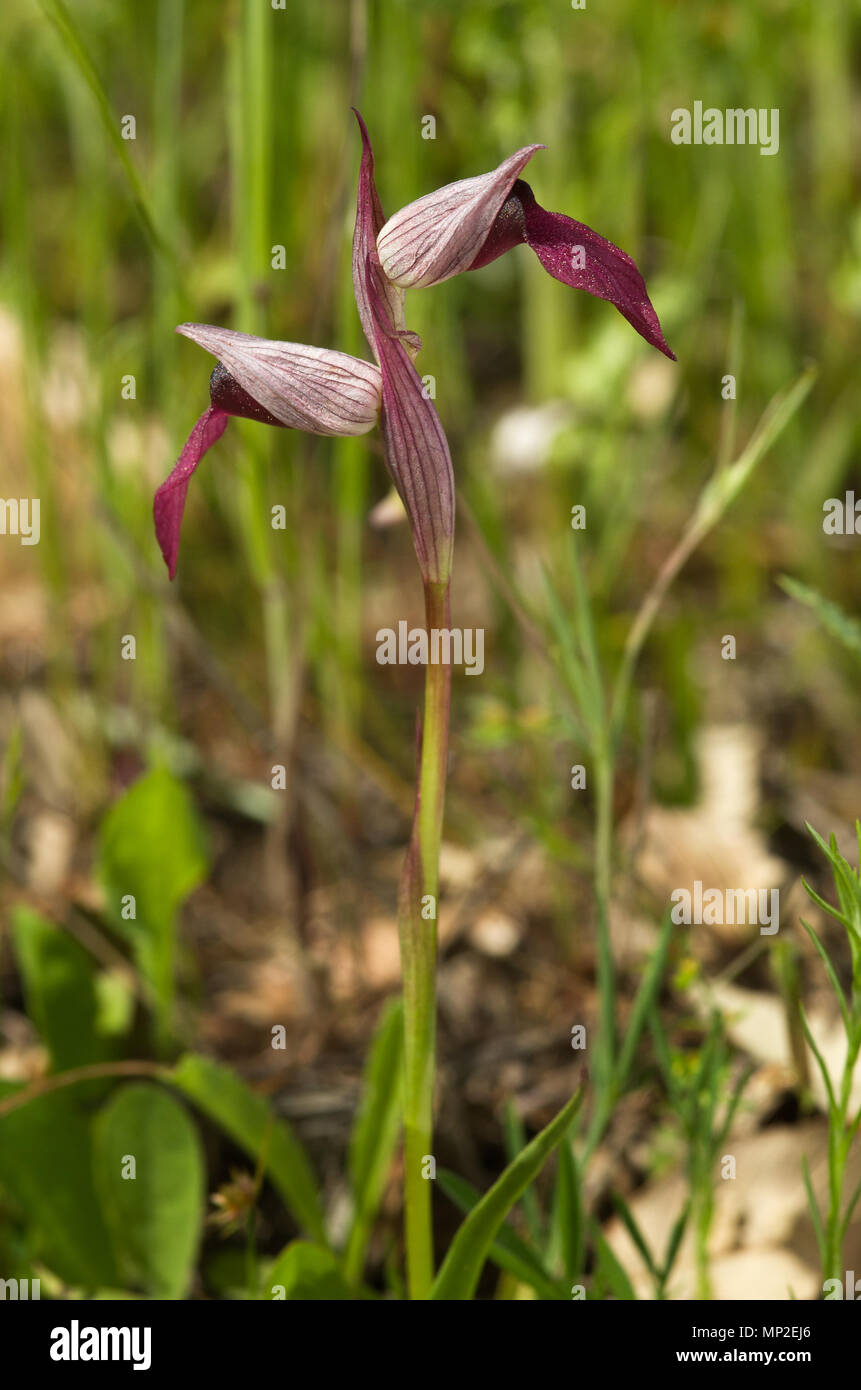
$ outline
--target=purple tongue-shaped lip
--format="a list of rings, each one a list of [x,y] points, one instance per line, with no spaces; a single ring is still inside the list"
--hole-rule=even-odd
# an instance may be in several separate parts
[[[176,575],[181,528],[189,482],[205,454],[222,435],[232,415],[282,427],[283,423],[272,415],[244,390],[220,361],[213,370],[210,379],[211,405],[196,423],[172,472],[156,492],[154,500],[154,515],[157,538],[171,578]]]
[[[282,421],[278,420],[243,389],[223,364],[218,362],[212,372],[210,379],[210,396],[212,404],[215,408],[229,415],[241,417],[276,426],[285,427]]]
[[[550,275],[564,283],[612,303],[642,337],[672,360],[677,360],[665,339],[656,313],[649,299],[644,280],[631,257],[588,227],[562,214],[547,211],[538,204],[529,184],[519,178],[496,218],[489,234],[469,270],[479,269],[519,244],[528,243]]]

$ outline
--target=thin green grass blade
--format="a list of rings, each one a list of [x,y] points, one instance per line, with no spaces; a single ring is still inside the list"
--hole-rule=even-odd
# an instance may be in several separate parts
[[[801,919],[802,925],[807,932],[819,955],[838,1001],[845,1028],[849,1032],[851,1025],[848,1006],[845,995],[824,945],[815,929],[806,920]]]
[[[568,1298],[568,1288],[555,1281],[532,1248],[507,1222],[503,1222],[488,1252],[488,1257],[500,1268],[535,1290],[545,1300],[556,1301]],[[448,1198],[466,1215],[478,1205],[482,1195],[469,1182],[443,1169],[437,1176],[438,1185]]]
[[[483,1197],[462,1224],[454,1238],[432,1288],[431,1298],[435,1300],[465,1300],[472,1296],[489,1250],[500,1227],[511,1208],[537,1176],[547,1159],[569,1128],[582,1102],[583,1092],[581,1087],[546,1128],[532,1140]]]
[[[613,1204],[629,1235],[634,1243],[651,1275],[657,1280],[661,1277],[651,1252],[641,1231],[629,1207],[620,1194],[614,1193],[612,1197]]]
[[[689,1199],[673,1226],[668,1242],[663,1266],[660,1272],[660,1281],[662,1289],[665,1288],[678,1254],[690,1214],[691,1206]]]
[[[861,622],[847,613],[837,604],[814,589],[789,576],[785,575],[778,578],[778,584],[791,598],[807,607],[815,614],[824,630],[839,642],[853,656],[861,662]]]
[[[403,1053],[403,1014],[400,1000],[394,1000],[386,1008],[372,1043],[365,1069],[362,1097],[350,1141],[349,1170],[354,1207],[353,1219],[346,1246],[345,1267],[348,1277],[354,1281],[360,1277],[370,1231],[380,1203],[398,1139],[401,1115],[401,1080]]]
[[[527,1144],[525,1129],[522,1120],[514,1104],[510,1101],[506,1104],[504,1121],[505,1143],[508,1162],[512,1162]],[[532,1240],[537,1243],[542,1240],[542,1221],[537,1195],[533,1187],[524,1192],[521,1205]]]
[[[674,925],[668,913],[663,923],[657,946],[652,955],[636,995],[623,1043],[618,1057],[616,1081],[619,1088],[624,1086],[630,1072],[648,1014],[657,997],[663,977]]]
[[[558,1150],[557,1170],[552,1219],[552,1266],[559,1259],[566,1285],[579,1278],[583,1271],[585,1260],[585,1231],[582,1190],[579,1167],[570,1142],[565,1140]]]
[[[597,1274],[607,1285],[616,1298],[622,1301],[638,1301],[632,1284],[621,1264],[604,1237],[597,1223],[592,1221],[591,1226],[596,1248],[597,1266]]]
[[[818,1248],[821,1260],[824,1264],[826,1247],[824,1229],[821,1214],[813,1191],[808,1162],[806,1156],[802,1158],[802,1174]]]
[[[93,95],[105,131],[122,167],[130,192],[135,212],[147,237],[155,249],[170,260],[174,260],[174,253],[157,230],[140,177],[130,157],[127,142],[123,140],[118,121],[102,82],[86,48],[80,38],[71,15],[62,0],[39,0],[44,12],[55,28],[66,52]]]
[[[817,1062],[825,1086],[830,1108],[834,1112],[837,1108],[835,1096],[830,1076],[821,1052],[814,1039],[803,1007],[800,1011],[802,1027],[808,1044]]]

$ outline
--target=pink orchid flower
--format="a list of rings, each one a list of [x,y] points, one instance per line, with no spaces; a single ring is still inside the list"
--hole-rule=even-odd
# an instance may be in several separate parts
[[[182,519],[190,480],[208,449],[222,436],[231,415],[325,436],[354,436],[366,433],[377,423],[381,401],[381,373],[377,366],[342,353],[294,343],[273,341],[209,325],[183,324],[175,330],[199,344],[219,359],[210,379],[210,406],[196,423],[172,472],[154,495],[155,532],[172,580],[176,573]]]
[[[541,145],[530,145],[516,152],[492,172],[447,185],[402,208],[381,228],[376,243],[381,267],[390,283],[403,289],[436,285],[464,271],[480,269],[520,243],[529,245],[549,273],[559,281],[612,303],[644,339],[675,361],[675,355],[667,344],[641,274],[631,257],[589,227],[562,214],[547,211],[538,204],[529,185],[518,176]]]

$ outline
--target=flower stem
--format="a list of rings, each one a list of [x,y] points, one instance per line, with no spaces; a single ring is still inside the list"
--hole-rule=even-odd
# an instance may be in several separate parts
[[[404,1140],[406,1245],[409,1292],[412,1300],[428,1299],[434,1274],[432,1212],[432,1187],[425,1160],[432,1156],[433,1102],[435,1051],[436,923],[438,899],[439,862],[447,766],[451,665],[427,661],[425,683],[425,698],[415,816],[402,879],[399,906],[399,927],[404,1004]],[[429,658],[431,630],[449,627],[449,584],[425,584],[425,602]]]

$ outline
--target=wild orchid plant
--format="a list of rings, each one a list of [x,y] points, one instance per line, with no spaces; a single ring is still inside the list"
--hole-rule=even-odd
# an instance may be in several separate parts
[[[541,145],[525,146],[489,173],[440,188],[385,219],[375,185],[373,152],[365,124],[357,112],[362,144],[353,255],[354,299],[375,364],[334,351],[268,340],[208,325],[184,324],[177,330],[211,352],[218,360],[210,381],[210,406],[197,421],[172,472],[155,494],[155,531],[172,579],[176,571],[182,519],[190,477],[233,415],[320,435],[360,435],[379,423],[387,468],[406,511],[423,582],[428,632],[449,627],[455,500],[452,464],[445,432],[412,362],[422,343],[405,325],[404,289],[436,285],[464,271],[479,269],[521,243],[529,245],[552,277],[614,304],[645,340],[673,359],[638,268],[629,256],[585,225],[540,207],[520,173]],[[414,818],[399,893],[399,925],[404,1001],[404,1118],[406,1250],[411,1297],[421,1299],[465,1289],[479,1276],[476,1248],[487,1248],[500,1221],[525,1184],[528,1162],[542,1161],[570,1124],[576,1097],[507,1171],[472,1215],[485,1227],[468,1260],[464,1243],[456,1238],[435,1283],[430,1183],[424,1178],[432,1144],[435,1037],[436,926],[439,864],[448,750],[451,667],[427,665]]]

